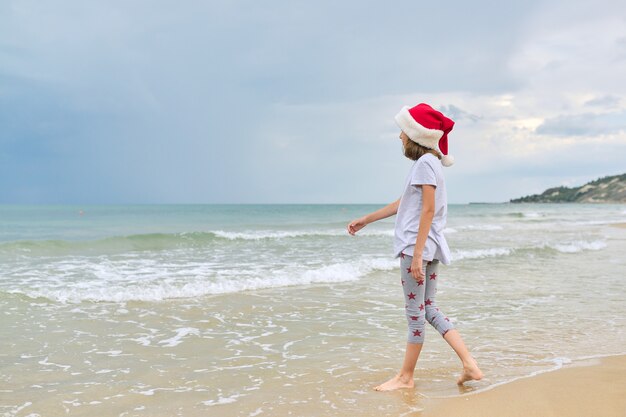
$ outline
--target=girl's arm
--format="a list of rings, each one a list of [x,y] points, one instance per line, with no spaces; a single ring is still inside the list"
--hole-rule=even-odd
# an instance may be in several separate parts
[[[366,222],[368,224],[379,220],[385,218],[389,217],[396,214],[398,210],[399,202],[400,204],[400,199],[395,201],[380,209],[365,216]]]
[[[414,278],[418,279],[418,280],[424,277],[422,269],[422,255],[434,215],[435,207],[435,186],[423,184],[422,186],[422,208],[420,216],[420,221],[418,233],[416,240],[411,268],[411,272]]]
[[[353,235],[368,224],[384,218],[386,218],[396,214],[398,210],[400,199],[399,199],[376,211],[366,215],[352,222],[348,226],[348,233]]]

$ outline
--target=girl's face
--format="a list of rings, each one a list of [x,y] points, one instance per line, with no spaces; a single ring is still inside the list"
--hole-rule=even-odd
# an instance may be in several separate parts
[[[401,139],[403,148],[403,154],[404,152],[405,151],[407,142],[410,140],[406,134],[402,131],[400,132],[399,138]]]

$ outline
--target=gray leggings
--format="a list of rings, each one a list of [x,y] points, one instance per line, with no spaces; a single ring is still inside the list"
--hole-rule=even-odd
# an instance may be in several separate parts
[[[423,261],[424,274],[426,276],[418,282],[411,274],[410,268],[413,257],[401,253],[401,278],[405,300],[405,309],[408,326],[408,343],[423,343],[425,336],[425,322],[428,321],[443,337],[449,330],[455,328],[448,318],[437,306],[435,300],[435,295],[437,288],[439,260],[427,261]]]

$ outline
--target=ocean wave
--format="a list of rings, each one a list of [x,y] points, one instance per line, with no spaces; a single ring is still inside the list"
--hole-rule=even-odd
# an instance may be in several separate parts
[[[185,298],[241,292],[241,291],[323,283],[338,283],[355,281],[375,271],[389,271],[398,267],[398,260],[391,258],[364,258],[348,262],[340,262],[304,270],[300,267],[292,266],[277,271],[264,268],[248,271],[245,276],[240,269],[232,270],[221,269],[220,274],[209,276],[189,276],[171,271],[162,271],[160,275],[147,274],[148,278],[142,278],[131,270],[127,276],[120,276],[122,269],[111,265],[110,269],[88,279],[83,277],[78,283],[71,278],[64,279],[57,277],[51,282],[51,286],[47,287],[45,282],[37,286],[21,284],[29,289],[18,288],[21,285],[14,285],[6,293],[23,295],[32,298],[43,298],[64,303],[73,303],[87,301],[119,302],[136,301],[161,301],[169,299]]]
[[[545,215],[545,214],[537,212],[522,212],[523,216],[521,217],[528,218],[535,218],[544,217]]]
[[[212,232],[218,237],[230,240],[253,240],[278,239],[319,236],[349,236],[348,232],[344,229],[337,229],[335,230],[300,230],[286,231],[264,230],[238,232],[217,230]],[[391,230],[369,230],[365,229],[357,232],[357,236],[393,236],[395,231]]]
[[[612,219],[609,219],[605,220],[600,220],[578,221],[574,221],[570,223],[573,225],[579,226],[600,225],[608,225],[616,223],[620,222],[618,221],[620,220]]]
[[[547,215],[547,213],[534,211],[523,212],[519,211],[521,212],[510,212],[499,214],[492,214],[497,216],[500,215],[507,217],[510,217],[524,219],[535,219],[548,216]]]
[[[0,243],[0,254],[4,255],[11,254],[35,256],[52,256],[73,254],[90,255],[97,255],[133,251],[158,250],[187,247],[201,246],[216,240],[217,236],[210,232],[184,232],[182,233],[155,233],[114,236],[93,240],[24,240]]]
[[[291,231],[269,230],[263,230],[239,232],[222,230],[170,233],[154,233],[114,236],[93,240],[23,240],[0,243],[0,255],[53,256],[73,254],[90,255],[121,253],[132,251],[146,251],[201,247],[216,243],[220,240],[225,241],[248,240],[252,241],[265,240],[276,240],[305,237],[351,237],[345,229],[331,230],[295,230]],[[385,230],[360,230],[356,236],[381,237],[391,237],[394,233],[393,229]]]
[[[23,294],[33,298],[42,297],[61,302],[100,301],[158,301],[173,298],[184,298],[285,286],[354,281],[376,271],[390,271],[399,268],[398,260],[384,254],[341,261],[325,250],[304,262],[302,258],[268,256],[264,258],[255,257],[255,262],[235,266],[234,262],[222,255],[211,256],[213,250],[201,250],[202,258],[198,258],[196,252],[182,251],[167,258],[157,254],[144,254],[121,257],[109,257],[99,247],[94,256],[65,256],[37,261],[37,266],[24,269],[24,260],[19,260],[12,269],[10,262],[4,263],[2,274],[4,279],[0,286],[0,291]],[[533,254],[541,256],[552,256],[557,253],[572,254],[584,251],[598,251],[608,247],[605,240],[555,240],[525,244],[479,248],[468,247],[451,251],[453,261],[470,261],[474,259],[493,258]],[[163,234],[135,235],[121,241],[134,243],[136,248],[154,247],[159,240],[165,240],[165,247],[171,247],[171,235]],[[178,234],[176,239],[207,240],[221,240],[220,249],[224,246],[223,239],[211,233],[196,232],[192,234]],[[119,246],[120,242],[114,238],[114,244]],[[109,238],[97,242],[111,242]],[[70,244],[61,240],[62,245]]]
[[[576,241],[542,243],[537,245],[527,246],[523,246],[512,248],[500,247],[469,250],[453,250],[451,253],[453,261],[457,261],[467,259],[478,259],[490,257],[510,256],[520,252],[526,252],[530,251],[535,252],[545,251],[547,248],[562,253],[576,253],[584,251],[596,251],[601,250],[607,247],[606,241],[600,240],[589,241],[581,240]]]
[[[508,248],[487,248],[489,249],[466,250],[455,250],[451,253],[453,261],[457,261],[465,259],[477,259],[489,257],[503,256],[507,256],[513,253],[513,250]]]
[[[500,225],[492,224],[469,224],[471,225],[459,226],[456,228],[460,230],[464,230],[489,231],[501,230],[504,228]]]
[[[258,230],[235,231],[217,230],[169,233],[150,233],[113,236],[92,240],[23,240],[0,243],[0,256],[14,256],[23,257],[79,255],[94,256],[146,251],[161,251],[185,249],[209,249],[224,242],[268,241],[268,242],[294,239],[319,238],[320,242],[325,238],[352,238],[343,227],[334,229]],[[476,223],[444,228],[444,234],[451,234],[469,232],[491,231],[495,232],[506,229],[501,225],[489,223],[482,224]],[[366,228],[357,233],[356,237],[377,238],[392,238],[394,234],[393,228],[384,229]],[[593,225],[610,224],[610,221],[594,220],[573,223],[579,225]],[[555,249],[563,251],[577,250],[555,245]],[[507,229],[516,227],[509,225]],[[594,250],[593,244],[590,249]]]
[[[546,244],[544,246],[554,249],[562,253],[576,253],[581,252],[585,250],[597,251],[603,249],[607,247],[606,241],[597,240],[593,241],[586,241],[580,240],[570,242]]]

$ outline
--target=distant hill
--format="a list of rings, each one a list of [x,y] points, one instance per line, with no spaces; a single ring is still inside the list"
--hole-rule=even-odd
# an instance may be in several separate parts
[[[588,203],[626,203],[626,173],[621,175],[609,176],[598,179],[579,187],[557,187],[548,189],[542,193],[510,200],[511,203],[558,203],[565,202]]]

